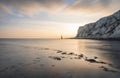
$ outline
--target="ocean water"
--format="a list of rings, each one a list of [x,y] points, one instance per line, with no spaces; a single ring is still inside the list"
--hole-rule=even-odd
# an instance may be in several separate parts
[[[61,39],[63,40],[57,39],[0,39],[0,78],[120,78],[120,41],[108,41],[94,40],[74,39]]]

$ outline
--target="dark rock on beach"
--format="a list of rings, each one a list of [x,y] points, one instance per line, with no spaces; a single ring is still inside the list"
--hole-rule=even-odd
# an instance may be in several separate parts
[[[51,58],[55,60],[59,60],[58,61],[62,60],[61,57],[53,56],[49,56],[49,58]]]
[[[113,70],[108,68],[104,66],[99,67],[101,68],[105,71],[108,72],[112,72],[115,73],[120,71]]]

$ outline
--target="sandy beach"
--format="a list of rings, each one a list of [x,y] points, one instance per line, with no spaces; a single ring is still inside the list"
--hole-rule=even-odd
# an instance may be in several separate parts
[[[67,39],[61,40],[53,39],[49,40],[35,39],[7,39],[3,40],[0,40],[0,78],[119,78],[120,76],[120,65],[119,61],[120,59],[119,54],[120,56],[120,52],[119,45],[120,47],[119,41],[107,41],[91,40],[87,40]]]

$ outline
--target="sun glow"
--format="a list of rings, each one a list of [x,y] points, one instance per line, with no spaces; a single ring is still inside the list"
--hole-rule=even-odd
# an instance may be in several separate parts
[[[81,1],[77,0],[50,0],[20,0],[22,1],[16,0],[8,0],[10,1],[4,0],[0,0],[0,38],[59,38],[62,34],[64,38],[75,37],[79,26],[83,26],[86,24],[94,22],[102,17],[112,14],[114,12],[119,10],[120,4],[119,6],[120,0],[114,0],[116,1],[110,0],[109,1],[103,0],[85,0]],[[108,5],[109,3],[109,7]],[[92,8],[92,12],[91,10]]]
[[[75,37],[77,33],[77,31],[79,27],[79,25],[75,24],[69,24],[69,25],[64,27],[64,30],[68,32],[62,33],[66,35],[64,36],[69,38],[70,37]]]

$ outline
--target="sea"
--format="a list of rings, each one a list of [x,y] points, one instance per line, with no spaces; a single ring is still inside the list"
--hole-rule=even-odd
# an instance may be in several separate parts
[[[120,78],[120,41],[116,41],[100,40],[78,39],[0,39],[0,78]]]

